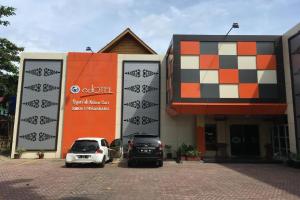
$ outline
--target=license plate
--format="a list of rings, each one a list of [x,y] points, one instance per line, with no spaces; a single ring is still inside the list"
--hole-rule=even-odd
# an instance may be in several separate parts
[[[87,159],[91,157],[88,155],[78,155],[78,158],[85,159]]]
[[[141,149],[140,152],[145,153],[150,153],[152,151],[148,149]]]

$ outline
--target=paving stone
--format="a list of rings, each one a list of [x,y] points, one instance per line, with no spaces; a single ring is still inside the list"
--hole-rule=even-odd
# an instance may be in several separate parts
[[[243,199],[300,199],[300,170],[287,167],[283,165],[275,164],[222,164],[191,162],[183,162],[181,165],[174,162],[165,162],[164,167],[160,168],[150,165],[145,165],[133,168],[127,168],[125,162],[115,162],[112,164],[108,164],[103,168],[98,168],[89,166],[70,168],[64,168],[64,160],[32,160],[21,159],[17,160],[12,160],[0,161],[0,200],[11,200],[57,199],[66,200],[70,199],[87,200],[97,199],[122,200],[135,199],[139,200],[172,199],[196,199],[226,199],[230,200]]]

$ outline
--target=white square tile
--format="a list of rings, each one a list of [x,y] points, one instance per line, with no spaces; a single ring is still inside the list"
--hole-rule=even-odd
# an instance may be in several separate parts
[[[199,69],[199,56],[181,56],[181,69]]]
[[[277,75],[276,70],[258,70],[257,73],[258,83],[275,84],[277,83]]]
[[[219,55],[237,55],[237,47],[236,42],[219,42],[218,45]]]
[[[238,56],[238,69],[256,69],[256,56]]]
[[[220,84],[220,98],[239,98],[238,91],[238,85],[230,84]]]
[[[219,81],[218,70],[200,70],[200,83],[219,83]]]

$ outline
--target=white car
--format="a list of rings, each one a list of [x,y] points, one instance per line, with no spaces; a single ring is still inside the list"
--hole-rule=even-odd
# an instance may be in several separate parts
[[[74,143],[68,153],[67,152],[65,163],[66,167],[70,167],[74,164],[78,164],[91,163],[97,164],[100,167],[104,167],[106,162],[106,161],[110,160],[109,153],[109,145],[106,139],[104,138],[78,138]]]

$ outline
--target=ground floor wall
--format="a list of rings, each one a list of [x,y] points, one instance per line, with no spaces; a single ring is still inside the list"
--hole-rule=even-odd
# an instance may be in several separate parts
[[[245,116],[237,117],[226,117],[226,119],[218,120],[214,117],[206,116],[179,116],[170,118],[169,116],[165,119],[167,122],[167,126],[162,126],[163,133],[161,137],[165,144],[169,144],[173,147],[173,155],[175,155],[176,151],[183,143],[197,147],[198,150],[201,151],[202,155],[207,158],[214,158],[217,156],[219,156],[217,150],[206,150],[206,148],[198,145],[205,145],[205,133],[203,138],[199,140],[197,130],[201,126],[203,126],[203,131],[205,132],[205,125],[216,125],[216,142],[219,144],[226,144],[225,157],[234,157],[231,153],[231,146],[230,127],[233,125],[254,125],[258,126],[259,153],[259,157],[264,159],[267,155],[267,146],[271,146],[272,142],[271,138],[272,128],[274,124],[272,121],[267,121],[259,118],[243,117]]]
[[[208,117],[206,119],[205,117],[205,122],[209,124],[216,124],[217,126],[217,142],[220,143],[226,143],[226,153],[228,157],[232,157],[231,152],[230,130],[230,126],[233,125],[256,125],[258,126],[259,138],[259,147],[260,157],[265,157],[266,155],[266,145],[271,144],[271,137],[272,123],[259,119],[254,119],[242,117],[239,119],[229,118],[225,120],[220,121],[216,121],[215,119]],[[206,156],[210,157],[212,156],[216,156],[217,151],[206,151]]]

